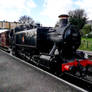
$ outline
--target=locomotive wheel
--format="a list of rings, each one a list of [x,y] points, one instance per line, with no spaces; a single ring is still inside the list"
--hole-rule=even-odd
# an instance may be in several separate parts
[[[31,59],[31,63],[35,64],[35,65],[39,66],[39,56],[37,55],[33,55]]]
[[[55,75],[60,75],[61,73],[61,64],[57,59],[56,57],[53,57],[50,62],[51,62],[50,65],[50,70],[51,72],[57,74]]]
[[[88,67],[83,67],[83,66],[79,64],[74,75],[76,75],[82,78],[86,78],[88,74],[87,75],[88,71]]]
[[[56,61],[51,62],[53,61],[51,61],[50,66],[50,72],[52,73],[56,73],[56,65],[57,67]]]
[[[16,56],[17,56],[18,52],[17,54],[17,49],[16,48],[12,48],[12,54]]]
[[[82,67],[80,71],[80,77],[84,78],[85,77],[86,77],[88,72],[88,68],[86,67]]]

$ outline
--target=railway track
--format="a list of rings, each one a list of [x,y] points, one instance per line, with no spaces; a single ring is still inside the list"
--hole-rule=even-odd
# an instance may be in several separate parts
[[[78,77],[68,73],[66,73],[62,76],[60,77],[65,80],[78,86],[88,91],[88,92],[92,92],[92,81],[81,78]],[[66,77],[65,78],[65,76],[66,76]]]
[[[68,82],[78,86],[79,87],[80,87],[88,91],[88,92],[92,92],[92,75],[90,76],[90,80],[87,75],[85,78],[84,78],[77,76],[75,76],[71,74],[66,72],[60,75],[54,74],[50,72],[52,74],[64,80],[68,81]],[[43,67],[42,69],[44,69],[46,71]],[[91,73],[92,73],[92,72],[88,72]],[[49,72],[48,70],[47,72]],[[40,68],[40,67],[39,66],[39,68]]]
[[[52,74],[58,77],[57,77],[69,82],[68,82],[78,86],[78,87],[82,88],[87,91],[86,92],[92,92],[92,82],[90,80],[87,80],[79,77],[81,77],[73,76],[72,74],[69,73],[65,73],[61,75]],[[46,69],[39,67],[39,68],[43,69],[47,72],[51,73],[52,72],[46,71]],[[25,58],[22,58],[23,59],[25,60]],[[37,65],[36,67],[38,67]],[[14,56],[15,57],[15,56]],[[20,59],[21,59],[21,58]],[[28,61],[28,60],[27,60]],[[26,62],[26,61],[25,61]],[[30,64],[30,63],[29,63]],[[33,64],[34,65],[34,64]],[[92,78],[92,77],[91,78]]]

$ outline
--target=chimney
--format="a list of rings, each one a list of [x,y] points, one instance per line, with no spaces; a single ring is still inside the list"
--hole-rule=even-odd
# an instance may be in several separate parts
[[[58,17],[60,18],[60,22],[62,26],[66,26],[68,23],[68,18],[69,16],[65,14],[60,15]]]

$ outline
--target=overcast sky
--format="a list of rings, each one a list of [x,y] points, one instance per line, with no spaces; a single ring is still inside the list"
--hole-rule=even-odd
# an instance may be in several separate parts
[[[91,19],[92,19],[92,0],[0,0],[0,21],[6,20],[7,21],[17,21],[20,19],[18,18],[24,15],[27,15],[33,18],[36,22],[40,22],[42,24],[46,26],[54,26],[56,23],[58,19],[58,15],[63,14],[67,14],[68,12],[68,11],[76,9],[84,9],[86,11],[87,15],[88,18]]]

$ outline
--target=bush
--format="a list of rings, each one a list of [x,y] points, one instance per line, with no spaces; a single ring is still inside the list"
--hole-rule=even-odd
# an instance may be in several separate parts
[[[83,37],[85,37],[87,33],[88,35],[92,30],[91,29],[91,25],[86,24],[82,29],[81,31],[83,35]]]

